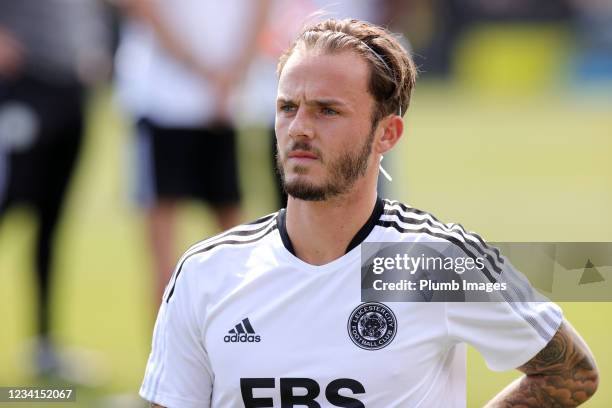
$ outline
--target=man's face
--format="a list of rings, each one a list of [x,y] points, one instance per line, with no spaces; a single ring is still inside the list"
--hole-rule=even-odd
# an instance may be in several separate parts
[[[277,166],[282,177],[284,186],[288,194],[298,199],[317,201],[329,199],[350,190],[359,179],[365,175],[370,159],[374,134],[371,123],[374,100],[368,91],[369,69],[364,59],[351,51],[337,54],[320,54],[312,51],[296,50],[289,59],[284,67],[279,80],[275,129],[278,146]]]

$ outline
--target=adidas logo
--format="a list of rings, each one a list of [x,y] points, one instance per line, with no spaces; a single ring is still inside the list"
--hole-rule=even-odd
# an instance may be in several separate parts
[[[226,343],[257,343],[261,341],[261,337],[255,334],[255,332],[248,318],[244,318],[242,322],[236,325],[235,327],[228,331],[228,335],[223,338]]]

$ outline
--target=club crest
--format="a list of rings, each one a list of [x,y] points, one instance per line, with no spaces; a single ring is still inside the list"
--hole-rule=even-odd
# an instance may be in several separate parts
[[[360,305],[353,310],[348,320],[348,330],[349,336],[355,345],[363,349],[370,350],[378,350],[383,348],[392,342],[397,332],[397,320],[392,310],[387,306],[381,303],[373,302],[368,302]]]

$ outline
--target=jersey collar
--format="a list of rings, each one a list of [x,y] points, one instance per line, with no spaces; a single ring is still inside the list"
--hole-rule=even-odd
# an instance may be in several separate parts
[[[366,222],[355,235],[348,245],[345,254],[349,252],[363,242],[372,231],[383,212],[384,208],[384,201],[379,197],[377,197],[374,208],[369,218]],[[284,208],[279,211],[279,215],[277,218],[277,225],[283,245],[292,255],[296,256],[295,251],[286,229],[286,209]]]

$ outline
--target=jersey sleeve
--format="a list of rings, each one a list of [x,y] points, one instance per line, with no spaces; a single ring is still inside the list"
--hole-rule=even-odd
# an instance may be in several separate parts
[[[139,394],[145,399],[168,408],[180,407],[193,408],[210,408],[213,376],[208,357],[201,339],[196,308],[192,291],[195,286],[189,282],[189,272],[184,270],[177,276],[173,293],[169,300],[165,296],[159,311],[153,334],[152,349],[148,361],[143,382]]]
[[[480,241],[478,245],[465,246],[474,254],[484,257],[488,277],[483,274],[482,281],[505,283],[507,290],[494,301],[484,302],[446,303],[446,318],[448,334],[454,342],[464,342],[473,346],[484,358],[488,367],[494,371],[503,371],[519,367],[528,361],[544,348],[556,333],[563,320],[563,315],[560,307],[549,301],[532,287],[527,278],[513,267],[508,259],[500,254],[493,248]]]

